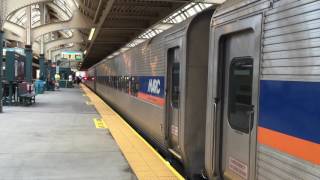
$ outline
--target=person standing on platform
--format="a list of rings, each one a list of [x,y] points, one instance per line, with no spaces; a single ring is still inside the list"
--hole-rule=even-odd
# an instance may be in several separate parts
[[[67,87],[71,88],[72,86],[73,88],[73,77],[71,73],[68,78],[69,83],[68,81],[69,85]]]
[[[75,82],[78,86],[80,82],[80,80],[79,76],[76,76],[75,81]]]
[[[71,83],[73,80],[73,76],[70,74],[68,78]]]
[[[59,73],[56,73],[55,76],[55,85],[57,90],[58,90],[60,86],[59,85],[60,77]]]

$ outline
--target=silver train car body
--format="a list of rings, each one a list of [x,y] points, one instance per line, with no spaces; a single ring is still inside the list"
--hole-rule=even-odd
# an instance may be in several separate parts
[[[122,53],[114,58],[104,60],[92,67],[89,71],[90,75],[96,77],[96,82],[88,82],[86,84],[110,104],[136,128],[141,132],[159,148],[181,161],[185,169],[186,173],[190,178],[204,170],[204,154],[207,88],[208,66],[209,29],[212,16],[214,10],[209,10],[195,16],[195,17],[177,25],[162,33],[150,40]]]
[[[88,70],[87,73],[87,80],[85,80],[85,84],[93,90],[96,90],[96,69],[94,68],[92,68]]]
[[[320,0],[228,0],[214,12],[211,27],[208,87],[207,122],[206,137],[206,171],[210,179],[268,179],[272,180],[287,179],[315,180],[320,178],[320,80],[319,76],[320,54]]]

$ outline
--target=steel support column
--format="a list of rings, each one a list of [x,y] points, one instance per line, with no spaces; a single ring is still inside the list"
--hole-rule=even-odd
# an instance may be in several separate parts
[[[28,45],[26,45],[25,48],[26,61],[25,68],[26,71],[25,76],[25,80],[30,83],[32,83],[32,62],[33,58],[32,51],[32,46]]]
[[[45,57],[44,52],[45,54],[45,48],[44,35],[41,35],[41,39],[40,52],[39,62],[40,68],[40,80],[46,81],[47,75],[45,64]],[[41,25],[44,25],[46,22],[46,10],[45,3],[41,3],[40,6],[40,17]]]
[[[46,4],[42,3],[40,5],[40,19],[41,25],[44,25],[46,22],[46,16],[45,5]],[[40,50],[40,56],[44,54],[45,52],[45,48],[44,35],[41,35]]]
[[[31,37],[31,27],[32,23],[31,18],[32,20],[31,11],[31,6],[30,6],[26,8],[26,14],[27,18],[26,27],[26,42],[25,51],[26,59],[25,68],[26,72],[25,73],[25,80],[30,83],[32,83],[32,68],[33,58],[32,51],[32,47],[31,42],[32,44]]]
[[[32,14],[31,10],[32,12],[31,6],[30,6],[26,8],[26,14],[27,20],[25,24],[26,25],[25,29],[26,28],[25,34],[26,32],[26,44],[28,45],[32,45],[32,39],[31,35],[32,27],[31,28],[32,24]]]
[[[46,78],[46,76],[47,72],[46,74],[45,62],[45,58],[44,54],[40,54],[39,60],[40,70],[40,80],[44,80],[45,82]]]
[[[3,92],[2,88],[3,88],[2,82],[3,76],[3,35],[4,33],[1,29],[0,31],[0,113],[4,112],[3,111],[3,107],[2,102],[3,104],[2,100]]]

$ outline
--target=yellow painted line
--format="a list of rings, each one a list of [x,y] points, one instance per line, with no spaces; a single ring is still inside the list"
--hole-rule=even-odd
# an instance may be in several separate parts
[[[98,119],[94,118],[93,120],[96,128],[99,129],[107,129],[107,127],[105,123],[102,119]]]
[[[95,107],[102,117],[103,120],[107,125],[112,135],[115,139],[120,148],[127,160],[132,169],[138,178],[142,180],[162,180],[166,179],[179,180],[184,180],[184,179],[156,150],[142,137],[124,120],[109,106],[94,93],[90,89],[83,85],[81,85],[82,89],[87,95]]]

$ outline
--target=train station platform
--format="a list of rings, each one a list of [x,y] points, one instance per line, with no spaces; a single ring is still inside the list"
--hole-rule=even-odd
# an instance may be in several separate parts
[[[92,91],[83,84],[81,87],[90,100],[90,104],[93,104],[102,117],[103,121],[109,129],[112,135],[115,139],[124,155],[128,161],[135,174],[137,175],[138,179],[145,180],[182,180],[184,179],[163,157],[146,141],[120,116],[109,106],[99,97]]]
[[[101,99],[85,86],[79,88],[69,89],[63,89],[53,92],[47,92],[36,97],[36,104],[28,107],[4,107],[5,113],[0,115],[0,140],[1,144],[0,153],[0,180],[68,180],[72,179],[91,180],[101,180],[112,179],[127,180],[142,179],[146,180],[167,179],[183,179],[183,177],[178,173],[136,132],[114,111]]]
[[[108,130],[104,129],[97,129],[93,120],[100,117],[95,108],[87,103],[87,99],[79,88],[72,89],[61,89],[60,91],[50,92],[37,96],[35,105],[27,107],[4,107],[4,113],[0,115],[0,180],[100,180],[117,179],[132,180],[137,179]]]

